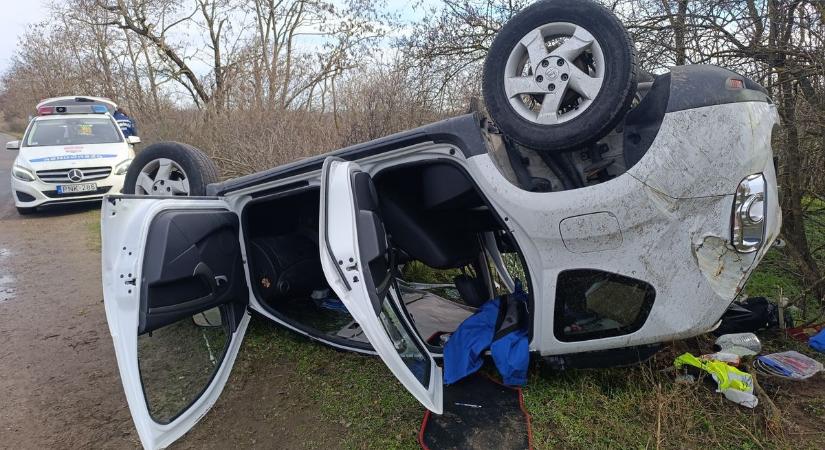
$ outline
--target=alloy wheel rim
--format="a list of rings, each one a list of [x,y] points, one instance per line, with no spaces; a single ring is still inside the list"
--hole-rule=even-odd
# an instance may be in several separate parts
[[[590,107],[603,88],[605,76],[605,57],[601,45],[589,31],[580,26],[565,22],[553,22],[538,27],[525,34],[511,51],[504,69],[504,89],[511,106],[523,118],[538,125],[558,125],[579,117]]]
[[[136,181],[135,194],[142,195],[177,196],[190,196],[190,190],[189,179],[185,171],[179,164],[172,160],[167,158],[159,158],[151,161],[142,167]]]

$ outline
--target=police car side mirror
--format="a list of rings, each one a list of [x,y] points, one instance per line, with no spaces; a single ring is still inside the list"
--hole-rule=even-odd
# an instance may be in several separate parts
[[[128,136],[126,139],[128,144],[130,144],[132,145],[141,143],[141,141],[140,137],[136,136]]]
[[[20,146],[20,141],[18,140],[14,140],[16,141],[10,141],[6,143],[6,149],[9,150],[19,150]]]

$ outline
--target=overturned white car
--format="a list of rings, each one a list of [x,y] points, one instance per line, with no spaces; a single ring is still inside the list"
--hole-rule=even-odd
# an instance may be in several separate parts
[[[253,311],[298,333],[339,349],[378,354],[411,394],[434,413],[442,412],[442,340],[488,299],[513,291],[520,281],[528,295],[526,318],[530,349],[537,355],[557,358],[574,367],[580,361],[620,364],[650,356],[665,342],[698,335],[714,327],[780,231],[780,217],[770,137],[778,116],[764,89],[742,75],[714,66],[686,66],[640,82],[632,43],[616,17],[596,3],[545,1],[533,5],[507,23],[493,44],[485,66],[484,96],[491,120],[470,114],[219,184],[215,168],[201,152],[178,143],[159,143],[141,152],[131,167],[124,191],[157,195],[170,180],[199,197],[108,196],[104,202],[102,225],[105,305],[129,406],[144,446],[165,447],[192,427],[215,402],[227,379]],[[437,286],[422,285],[401,276],[411,263],[454,274],[453,282]]]

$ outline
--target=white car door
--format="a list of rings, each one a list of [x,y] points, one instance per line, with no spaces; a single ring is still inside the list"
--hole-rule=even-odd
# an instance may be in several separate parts
[[[152,449],[166,447],[193,427],[215,403],[227,380],[249,321],[247,309],[248,291],[239,241],[239,219],[222,200],[185,198],[162,199],[142,197],[107,197],[103,203],[101,222],[103,286],[105,309],[128,405],[143,446]]]
[[[378,207],[378,198],[370,176],[361,170],[357,164],[330,157],[325,160],[322,173],[320,216],[320,237],[321,261],[327,281],[345,305],[380,357],[408,391],[427,408],[437,414],[442,414],[442,373],[409,321],[401,305],[401,299],[394,280],[394,262]]]

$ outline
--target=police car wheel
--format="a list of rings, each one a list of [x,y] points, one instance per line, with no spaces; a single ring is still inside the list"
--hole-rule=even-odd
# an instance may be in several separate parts
[[[482,86],[486,108],[492,120],[503,133],[523,145],[539,150],[558,152],[582,148],[597,141],[613,130],[629,109],[636,93],[638,70],[634,44],[619,19],[608,9],[592,0],[570,1],[546,0],[534,3],[509,20],[499,31],[490,48],[484,65]]]
[[[217,166],[201,151],[194,147],[179,142],[160,142],[147,147],[137,155],[130,166],[126,176],[123,192],[127,194],[159,196],[206,196],[206,188],[208,184],[219,181],[219,172]]]

